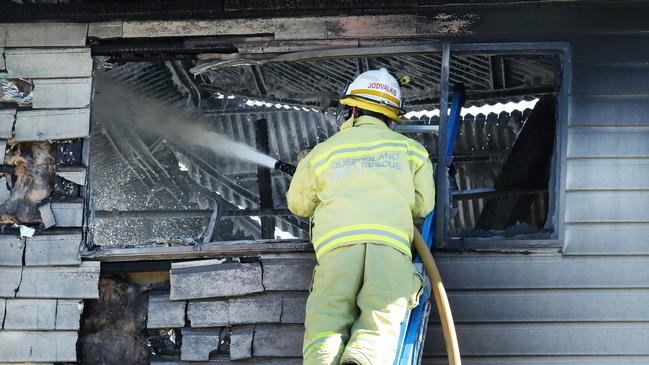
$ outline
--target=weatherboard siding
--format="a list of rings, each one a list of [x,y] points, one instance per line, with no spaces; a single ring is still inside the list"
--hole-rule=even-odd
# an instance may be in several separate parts
[[[625,37],[604,37],[604,43],[572,42],[572,84],[569,91],[565,159],[562,163],[565,168],[565,208],[560,218],[565,222],[561,249],[527,253],[490,253],[452,252],[436,253],[436,259],[445,283],[456,323],[464,363],[470,365],[630,365],[649,364],[649,193],[649,113],[649,86],[632,84],[633,79],[642,81],[649,72],[649,64],[624,52],[618,61],[608,52],[599,61],[600,47],[617,47]],[[225,294],[226,285],[173,297],[183,309],[187,299],[187,321],[176,325],[203,329],[195,333],[198,352],[189,351],[185,358],[204,356],[213,346],[213,340],[202,342],[206,335],[219,328],[232,326],[241,337],[232,343],[231,358],[239,358],[250,364],[299,363],[304,316],[303,310],[313,258],[289,255],[278,258],[261,257],[261,270],[244,270],[244,264],[229,263],[220,270],[229,270],[243,281],[262,276],[262,282],[249,291]],[[437,314],[431,313],[422,365],[447,365],[442,332]],[[215,275],[215,269],[203,266],[220,264],[198,261],[187,263],[175,263],[172,269],[172,294],[181,288],[182,278]],[[639,48],[646,38],[632,37]]]
[[[641,255],[649,253],[649,145],[649,115],[646,111],[649,99],[649,86],[643,81],[649,74],[649,67],[644,56],[648,38],[640,35],[602,37],[602,42],[592,42],[585,39],[573,44],[573,77],[569,116],[566,207],[565,246],[565,255]]]
[[[565,190],[564,243],[562,252],[553,254],[438,254],[437,259],[447,288],[457,327],[463,363],[470,365],[620,365],[649,363],[649,319],[647,315],[649,288],[649,185],[649,86],[649,63],[634,51],[646,54],[647,36],[604,36],[597,43],[588,38],[571,42],[572,54],[571,62],[572,76],[568,107]],[[438,317],[432,314],[426,342],[424,365],[447,364]]]
[[[594,323],[562,323],[458,324],[456,328],[458,333],[458,340],[462,353],[466,356],[554,356],[558,355],[571,356],[577,356],[598,355],[602,356],[627,355],[644,356],[649,355],[649,323],[636,323],[596,322]],[[442,355],[446,353],[442,331],[439,326],[431,326],[428,331],[424,355]]]
[[[565,236],[564,255],[605,255],[609,254],[620,255],[645,255],[649,253],[649,225],[645,223],[589,223],[585,224],[570,224],[566,226]]]
[[[646,167],[649,163],[649,73],[647,37],[618,35],[572,42],[572,81],[568,106],[565,218],[564,252],[546,255],[445,253],[437,256],[456,319],[464,363],[470,365],[621,365],[649,363],[649,198]],[[68,362],[76,360],[77,318],[81,309],[79,302],[62,298],[96,298],[96,285],[99,275],[99,265],[86,264],[73,267],[78,254],[63,240],[57,240],[70,254],[60,258],[41,249],[39,241],[27,240],[11,246],[0,259],[0,313],[16,328],[0,330],[0,361]],[[1,41],[0,69],[6,68],[9,76],[30,78],[83,80],[75,94],[59,100],[51,97],[60,81],[41,81],[35,95],[36,106],[51,108],[83,108],[92,64],[89,50],[84,47],[87,28],[84,24],[30,24],[30,28],[8,25],[0,26],[0,33],[7,34]],[[257,342],[244,341],[242,358],[252,346],[252,354],[283,358],[253,362],[259,364],[298,364],[299,349],[302,313],[291,311],[295,318],[285,321],[289,313],[283,312],[272,321],[297,323],[293,325],[272,323],[256,326]],[[87,109],[19,111],[16,137],[20,139],[55,139],[87,136]],[[441,332],[436,316],[432,314],[423,365],[446,365]],[[13,311],[29,306],[50,305],[57,303],[54,332],[50,316],[41,321]],[[232,298],[220,306],[227,321],[245,312],[243,300]],[[283,288],[289,277],[276,282],[269,276],[259,284],[279,285],[276,290],[302,290],[304,274],[300,271],[297,288]],[[140,29],[116,23],[109,34],[137,36]],[[74,118],[55,125],[48,122],[61,113]],[[214,333],[194,332],[199,343],[211,334],[210,342],[218,336]],[[199,300],[188,305],[188,314],[200,313]],[[277,347],[278,334],[285,335],[293,340]],[[295,293],[295,301],[301,306],[305,292]],[[53,266],[21,266],[23,249],[28,264]],[[43,279],[59,283],[54,289],[43,284]],[[282,295],[283,309],[292,302]],[[285,274],[282,270],[275,272],[278,278]]]
[[[76,362],[78,334],[84,299],[98,298],[99,262],[81,262],[79,251],[82,240],[83,206],[74,196],[62,200],[44,204],[48,209],[52,230],[39,229],[34,237],[24,238],[7,235],[1,236],[0,243],[0,336],[0,363],[67,363]],[[0,77],[23,78],[34,81],[33,104],[16,110],[10,109],[0,113],[0,143],[4,154],[4,140],[29,141],[67,141],[88,136],[90,115],[92,58],[86,44],[88,25],[81,23],[49,23],[0,24]],[[82,170],[82,166],[73,166],[74,170],[68,169],[61,174],[72,178],[77,185],[84,182],[69,173]]]

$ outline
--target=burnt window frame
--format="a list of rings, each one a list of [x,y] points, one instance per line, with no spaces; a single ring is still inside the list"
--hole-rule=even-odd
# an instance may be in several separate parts
[[[565,221],[565,200],[568,103],[571,76],[570,67],[570,48],[568,43],[564,42],[480,43],[456,43],[444,42],[442,46],[442,70],[440,84],[440,110],[448,110],[450,93],[450,55],[480,52],[494,52],[512,54],[553,54],[559,58],[560,70],[560,77],[556,80],[558,84],[555,143],[553,159],[553,173],[548,190],[551,195],[548,219],[551,219],[554,228],[549,238],[537,239],[511,239],[504,237],[486,239],[464,238],[458,239],[450,236],[447,227],[450,217],[451,199],[450,195],[448,170],[441,167],[446,166],[447,158],[444,153],[447,147],[448,113],[440,113],[438,137],[438,163],[436,167],[436,216],[434,238],[434,245],[437,249],[460,250],[511,249],[516,250],[536,248],[562,248],[564,243]]]
[[[297,61],[292,55],[306,55],[308,60],[343,59],[356,59],[374,57],[385,57],[434,54],[441,56],[443,41],[431,39],[424,41],[405,42],[394,45],[384,45],[355,48],[346,48],[330,47],[317,52],[309,51],[297,51],[287,53],[282,61],[287,62]],[[116,260],[120,257],[138,256],[144,252],[150,252],[156,258],[186,251],[187,247],[170,250],[165,247],[157,247],[146,242],[138,242],[133,245],[113,247],[106,245],[96,245],[96,255],[88,252],[83,257],[104,257],[111,254],[110,260]],[[94,184],[90,183],[86,187],[86,204],[88,208],[84,213],[86,217],[84,228],[87,233],[85,241],[86,248],[90,243],[96,244],[95,237],[91,237],[91,225],[96,217],[126,217],[131,216],[130,211],[101,211],[94,208],[92,203],[93,195],[91,191]],[[189,256],[211,255],[222,250],[223,244],[240,243],[254,245],[258,242],[268,241],[272,242],[277,240],[260,238],[253,240],[223,240],[219,241],[203,240],[197,243],[202,248],[196,255],[190,254]],[[438,125],[414,124],[412,125],[398,125],[394,130],[405,133],[436,133]],[[105,56],[114,53],[118,55],[122,52],[119,48],[113,52],[111,46],[113,40],[109,40],[109,44],[105,48],[98,48],[101,44],[93,46],[93,56]],[[230,217],[255,215],[244,209],[239,211],[227,212]],[[309,239],[300,238],[278,240],[289,243],[305,241]],[[127,62],[136,62],[140,60],[139,55],[122,61]],[[186,216],[192,216],[195,211],[190,211]],[[142,40],[138,40],[133,42],[138,46]],[[193,247],[189,247],[190,251],[194,251]],[[146,54],[142,59],[147,60]],[[93,95],[96,88],[93,87]],[[282,215],[270,215],[276,217]],[[216,212],[212,212],[213,217]],[[186,37],[190,39],[194,37]]]
[[[446,215],[438,213],[436,219],[434,248],[443,251],[462,251],[476,249],[486,251],[493,249],[498,251],[525,252],[537,248],[545,249],[550,248],[553,252],[562,249],[564,241],[565,211],[566,160],[568,102],[571,76],[570,61],[570,45],[566,42],[530,42],[510,43],[506,42],[488,43],[465,43],[436,40],[430,40],[423,42],[406,42],[397,46],[383,46],[352,49],[330,48],[322,58],[349,58],[438,53],[442,56],[439,104],[441,110],[448,110],[450,93],[449,89],[450,53],[495,52],[513,54],[528,54],[535,53],[558,55],[561,69],[557,99],[557,132],[555,138],[555,153],[554,160],[555,168],[554,187],[551,193],[555,195],[553,221],[555,227],[551,237],[546,239],[511,239],[503,238],[488,240],[463,239],[459,240],[449,240],[444,233]],[[216,256],[225,251],[232,250],[221,243],[203,243],[200,251],[196,252],[193,247],[176,247],[172,248],[152,247],[136,247],[118,248],[104,247],[96,252],[84,252],[83,257],[108,261],[133,260],[139,257],[157,260],[167,257],[183,258],[209,257]],[[394,130],[405,133],[439,133],[437,169],[446,164],[446,158],[441,152],[446,149],[446,141],[448,114],[440,112],[439,125],[425,124],[399,125]],[[444,213],[449,207],[443,199],[449,193],[447,169],[442,169],[436,173],[436,207],[444,207]],[[248,253],[260,251],[253,242],[250,248],[238,248]],[[88,222],[87,218],[83,225],[87,230]],[[90,209],[86,209],[86,214],[91,214]]]

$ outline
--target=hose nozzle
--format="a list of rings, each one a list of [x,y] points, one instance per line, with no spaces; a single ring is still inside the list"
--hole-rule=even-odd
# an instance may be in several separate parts
[[[290,176],[293,176],[296,170],[296,166],[279,160],[277,160],[274,167],[275,169],[284,173]]]

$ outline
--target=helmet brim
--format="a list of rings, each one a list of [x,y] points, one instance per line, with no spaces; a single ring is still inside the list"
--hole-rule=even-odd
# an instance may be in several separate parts
[[[341,104],[350,106],[379,113],[386,116],[396,122],[401,122],[400,114],[401,115],[406,112],[400,108],[379,103],[374,100],[360,96],[356,95],[348,95],[339,101]]]

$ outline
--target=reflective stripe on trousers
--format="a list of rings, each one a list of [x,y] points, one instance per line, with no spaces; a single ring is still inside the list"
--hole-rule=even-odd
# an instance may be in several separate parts
[[[378,224],[358,224],[339,228],[324,235],[313,242],[314,247],[318,260],[325,253],[341,244],[353,242],[379,242],[388,244],[411,257],[410,244],[410,238],[408,234],[392,227]]]
[[[332,332],[323,332],[314,337],[309,343],[305,343],[303,349],[303,357],[305,357],[311,352],[316,349],[330,344],[334,345],[338,347],[342,341],[341,334]]]

